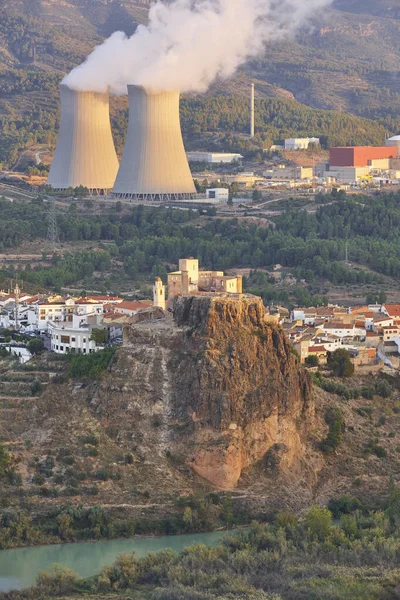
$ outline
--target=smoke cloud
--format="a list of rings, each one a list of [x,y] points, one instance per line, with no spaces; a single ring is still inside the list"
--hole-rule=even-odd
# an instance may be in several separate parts
[[[116,32],[89,55],[85,62],[64,78],[63,83],[74,89],[82,91],[105,91],[110,88],[111,93],[121,95],[126,93],[128,84],[141,85],[154,91],[164,90],[205,91],[216,78],[228,79],[248,59],[262,54],[266,42],[282,39],[293,34],[300,28],[304,26],[317,11],[330,4],[332,0],[173,0],[167,4],[158,0],[150,9],[148,26],[141,25],[130,38],[122,32]]]

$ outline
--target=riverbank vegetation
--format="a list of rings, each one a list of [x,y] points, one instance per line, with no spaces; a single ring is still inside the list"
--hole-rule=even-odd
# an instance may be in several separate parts
[[[3,506],[8,503],[6,495],[0,497],[3,507],[0,511],[0,549],[51,543],[83,541],[93,541],[131,537],[135,535],[171,535],[206,532],[225,527],[248,525],[253,518],[245,511],[234,507],[230,496],[211,493],[207,495],[177,497],[168,515],[150,518],[133,518],[123,514],[116,515],[101,506],[84,507],[81,505],[75,506],[70,503],[33,514],[27,510]],[[47,498],[73,497],[80,493],[78,487],[87,474],[73,466],[73,458],[71,454],[66,454],[63,458],[67,467],[67,487],[53,488],[45,486],[46,478],[51,474],[55,461],[51,456],[39,465],[34,480],[33,493],[37,492]],[[86,496],[97,496],[98,490],[95,481],[115,480],[115,472],[102,468],[92,475],[92,485],[86,488]],[[93,435],[82,440],[90,452],[95,455],[99,440]],[[132,455],[126,454],[121,457],[121,462],[130,465],[132,460]],[[144,506],[149,500],[149,495],[144,492],[139,501]],[[7,464],[11,457],[7,456]]]
[[[313,506],[301,518],[289,511],[278,513],[273,523],[266,525],[255,524],[250,528],[227,536],[217,547],[193,546],[178,554],[167,550],[141,558],[133,554],[121,554],[113,565],[103,568],[99,575],[85,580],[58,565],[46,573],[39,573],[36,586],[28,590],[0,595],[1,600],[31,600],[44,598],[93,596],[98,599],[108,597],[137,598],[156,600],[318,600],[393,600],[397,597],[400,581],[398,565],[400,550],[400,490],[390,485],[388,507],[385,512],[364,511],[358,502],[349,497],[342,497],[330,502],[330,509]]]

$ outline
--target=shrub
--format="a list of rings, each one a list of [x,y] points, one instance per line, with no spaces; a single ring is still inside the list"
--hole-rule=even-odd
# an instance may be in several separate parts
[[[305,363],[308,367],[318,367],[319,363],[319,361],[318,356],[314,355],[307,356]]]
[[[376,445],[373,451],[375,455],[379,458],[386,458],[387,456],[387,451],[382,446]]]
[[[365,406],[363,407],[362,407],[354,409],[355,412],[361,416],[371,418],[373,413],[374,408],[371,406]]]
[[[133,455],[130,453],[126,453],[123,458],[123,462],[126,464],[133,464]]]
[[[349,514],[361,508],[362,507],[361,503],[358,499],[346,494],[337,497],[329,500],[328,504],[328,508],[331,512],[334,518],[338,518],[344,514]]]
[[[336,350],[332,353],[328,351],[328,359],[327,363],[330,368],[335,376],[340,377],[351,377],[354,373],[354,366],[351,361],[349,352],[345,348],[341,348]]]
[[[110,473],[106,468],[102,468],[100,469],[94,473],[93,477],[96,479],[103,481],[107,481],[110,477]]]
[[[30,392],[32,396],[39,395],[43,390],[43,384],[38,380],[34,380],[31,385],[30,388]]]
[[[332,518],[332,513],[325,507],[314,506],[310,509],[306,515],[305,519],[305,523],[310,533],[312,538],[322,541],[326,539],[331,532]]]
[[[283,511],[278,513],[276,520],[277,525],[282,528],[288,530],[286,529],[291,529],[295,527],[297,525],[298,519],[295,513],[294,513],[290,511]]]
[[[382,426],[386,424],[386,416],[382,414],[376,423],[377,428],[378,427]]]
[[[85,444],[91,445],[94,446],[98,446],[99,442],[98,438],[95,434],[91,433],[89,433],[87,434],[81,438],[82,442]]]
[[[365,445],[365,449],[367,453],[374,454],[379,458],[386,458],[387,456],[387,451],[383,447],[378,445],[378,438],[371,440]]]
[[[36,355],[41,353],[45,350],[45,346],[43,340],[39,338],[34,338],[36,339],[32,339],[29,341],[27,346],[29,351],[32,355]]]
[[[36,578],[36,584],[41,588],[56,595],[62,595],[76,591],[81,580],[80,576],[76,574],[70,569],[58,564],[54,564],[48,571],[39,571],[39,572]]]
[[[389,398],[392,394],[392,387],[388,381],[384,379],[380,379],[376,382],[375,386],[375,390],[377,395],[381,396],[383,398]]]
[[[348,537],[356,537],[359,531],[358,524],[356,517],[353,515],[347,514],[343,514],[340,519],[340,527]]]
[[[329,425],[329,429],[328,434],[325,440],[321,444],[321,450],[328,453],[333,452],[337,449],[341,442],[342,436],[343,419],[341,409],[336,409],[336,414],[334,418]]]
[[[116,350],[115,346],[101,351],[89,354],[68,355],[69,365],[69,376],[72,378],[90,378],[95,379],[99,377],[103,372],[107,370]]]
[[[102,570],[98,580],[99,588],[107,590],[121,589],[125,589],[135,584],[139,576],[138,562],[133,552],[129,554],[125,553],[120,554],[114,564],[110,567],[106,567]]]
[[[0,445],[0,477],[4,477],[6,476],[10,466],[11,460],[11,458],[9,454],[5,449],[3,445]]]

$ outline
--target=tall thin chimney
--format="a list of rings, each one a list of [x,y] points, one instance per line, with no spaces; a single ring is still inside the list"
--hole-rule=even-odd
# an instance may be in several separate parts
[[[255,83],[251,84],[251,119],[250,134],[251,138],[254,138],[255,134],[255,88],[254,84]]]
[[[186,155],[181,132],[179,109],[179,92],[153,92],[142,87],[129,85],[129,115],[128,134],[120,167],[113,191],[114,195],[121,198],[160,200],[182,200],[192,197],[196,191]]]
[[[61,120],[57,144],[47,183],[55,189],[59,190],[81,186],[98,193],[106,193],[113,188],[119,165],[112,136],[109,111],[109,93],[85,92],[74,91],[62,83],[60,87],[61,97]]]

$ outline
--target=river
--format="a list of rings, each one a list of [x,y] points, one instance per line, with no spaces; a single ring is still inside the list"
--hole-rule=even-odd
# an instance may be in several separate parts
[[[191,544],[200,543],[210,546],[215,545],[226,534],[225,530],[217,532],[148,538],[138,538],[111,540],[91,543],[75,543],[19,548],[0,551],[0,592],[24,588],[32,585],[39,570],[45,570],[55,563],[59,563],[71,569],[83,577],[88,577],[99,573],[103,566],[112,564],[119,553],[135,551],[138,556],[143,556],[148,553],[170,548],[175,551],[180,551]]]

